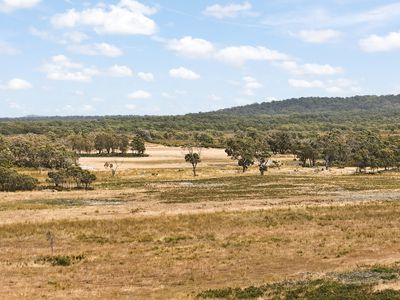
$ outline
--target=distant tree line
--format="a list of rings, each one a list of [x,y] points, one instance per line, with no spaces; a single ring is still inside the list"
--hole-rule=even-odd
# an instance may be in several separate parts
[[[347,98],[327,98],[311,97],[259,103],[212,112],[191,114],[176,116],[116,116],[94,117],[31,117],[15,119],[0,119],[0,134],[9,136],[19,134],[42,134],[52,138],[61,138],[65,141],[70,135],[81,134],[86,137],[101,132],[114,132],[120,135],[127,135],[131,138],[138,133],[147,141],[169,145],[183,146],[187,142],[194,143],[201,140],[204,147],[218,147],[223,148],[225,144],[225,137],[237,131],[245,131],[249,128],[256,128],[259,132],[274,131],[283,131],[308,135],[313,132],[328,132],[334,129],[360,132],[366,129],[384,134],[400,132],[400,95],[388,95],[386,96],[359,96]],[[94,147],[94,141],[85,140],[75,141],[79,151],[87,152]],[[115,152],[122,152],[126,147],[126,142],[120,143],[111,142]],[[107,152],[106,148],[111,151],[109,138],[108,142],[99,151]]]

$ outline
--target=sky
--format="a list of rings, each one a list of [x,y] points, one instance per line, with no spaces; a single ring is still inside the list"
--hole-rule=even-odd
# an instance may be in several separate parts
[[[206,111],[253,103],[309,96],[347,96],[373,94],[400,94],[400,1],[370,0],[269,0],[229,1],[215,0],[193,1],[176,0],[160,1],[109,0],[105,1],[49,0],[0,0],[0,117],[86,115],[164,115]]]

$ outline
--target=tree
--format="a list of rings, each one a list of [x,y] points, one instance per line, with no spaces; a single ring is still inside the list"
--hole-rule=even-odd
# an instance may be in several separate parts
[[[227,143],[227,147],[225,151],[229,157],[238,161],[238,165],[242,168],[243,173],[252,165],[254,164],[255,160],[255,151],[254,140],[242,133],[238,133],[240,134],[236,134],[234,138],[229,139]]]
[[[63,187],[66,182],[67,182],[68,178],[68,176],[66,170],[61,170],[57,171],[52,171],[48,172],[49,182],[54,184],[54,185],[56,188],[61,187]]]
[[[268,171],[268,161],[271,156],[270,150],[266,142],[267,141],[265,141],[261,139],[256,142],[255,149],[255,159],[257,160],[259,169],[261,175],[264,175],[265,172]]]
[[[135,136],[131,142],[130,144],[132,151],[138,155],[143,155],[146,149],[144,140],[143,138],[139,136]]]
[[[319,137],[317,142],[320,149],[320,153],[325,163],[326,170],[328,170],[334,163],[338,163],[343,164],[347,162],[350,151],[348,147],[346,138],[342,132],[338,131],[331,131],[327,134],[323,135]]]
[[[129,137],[126,135],[122,134],[118,136],[118,148],[121,153],[125,155],[129,148]]]
[[[82,183],[85,187],[86,190],[88,190],[90,186],[97,178],[95,174],[93,174],[87,170],[83,170],[80,178]]]
[[[19,191],[30,191],[35,189],[38,183],[36,179],[30,176],[18,173],[14,170],[8,168],[0,167],[0,191],[12,192]]]
[[[302,141],[301,141],[296,144],[296,154],[298,158],[302,163],[302,166],[305,167],[309,166],[310,167],[315,167],[317,159],[320,157],[320,149],[316,140],[317,139],[306,139]]]
[[[286,132],[276,132],[271,135],[267,140],[271,150],[274,154],[285,154],[292,146],[293,140],[291,136],[291,135]]]
[[[1,136],[0,137],[0,167],[11,167],[13,163],[14,159],[14,157],[12,153],[9,148],[8,142]]]
[[[185,156],[185,161],[191,164],[192,166],[193,175],[196,176],[197,176],[196,171],[197,166],[201,161],[201,148],[194,149],[193,147],[189,147],[186,149],[188,152]]]

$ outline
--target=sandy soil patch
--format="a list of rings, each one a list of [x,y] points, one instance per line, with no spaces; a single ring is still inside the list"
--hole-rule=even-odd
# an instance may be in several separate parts
[[[184,161],[185,150],[179,147],[170,147],[153,144],[146,144],[146,153],[150,156],[141,158],[129,157],[124,158],[118,157],[82,157],[79,161],[80,165],[86,168],[99,171],[104,171],[104,163],[116,161],[120,164],[119,169],[122,170],[126,170],[138,168],[143,169],[172,168],[189,168],[192,166]],[[207,149],[202,149],[201,155],[203,161],[201,165],[203,167],[221,164],[225,165],[228,164],[234,164],[234,162],[228,158],[223,149],[218,149],[211,148]]]

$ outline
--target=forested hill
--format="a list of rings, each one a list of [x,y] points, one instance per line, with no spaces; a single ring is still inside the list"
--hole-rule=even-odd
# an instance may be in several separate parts
[[[248,115],[257,115],[264,114],[268,115],[283,114],[283,115],[295,113],[299,114],[304,113],[317,113],[340,112],[366,112],[370,113],[379,112],[387,112],[400,111],[400,95],[389,95],[385,96],[357,96],[345,98],[335,97],[337,98],[319,97],[297,98],[280,101],[258,103],[225,109],[214,112],[212,114]]]
[[[128,134],[141,130],[149,133],[160,141],[169,141],[175,139],[185,139],[188,133],[192,134],[208,132],[212,136],[217,137],[224,133],[231,133],[237,130],[246,130],[251,127],[261,131],[281,130],[304,133],[327,131],[334,128],[342,130],[362,130],[367,129],[385,132],[394,132],[400,134],[400,95],[390,95],[386,96],[358,96],[346,98],[303,98],[254,104],[215,111],[175,116],[113,116],[81,117],[77,116],[65,117],[30,117],[14,119],[0,119],[0,134],[7,135],[32,133],[41,134],[47,134],[52,133],[58,136],[65,136],[78,132],[87,133],[108,130]]]

